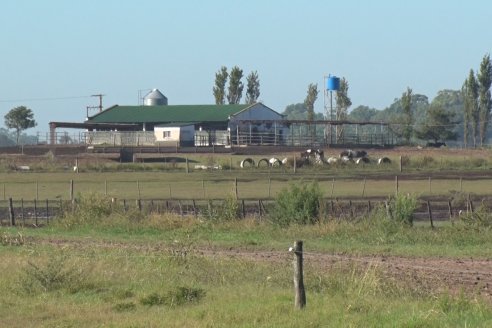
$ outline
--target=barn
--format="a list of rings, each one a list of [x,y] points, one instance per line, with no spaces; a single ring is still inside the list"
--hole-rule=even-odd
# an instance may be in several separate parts
[[[95,145],[100,144],[123,145],[128,144],[141,146],[160,144],[166,146],[203,146],[222,145],[226,146],[256,143],[265,143],[279,141],[282,135],[286,134],[286,127],[281,123],[285,117],[261,103],[249,104],[219,105],[167,105],[167,99],[155,88],[149,95],[144,98],[144,104],[135,106],[122,106],[116,105],[87,118],[86,124],[97,127],[91,131],[87,131],[87,143]],[[124,131],[120,129],[110,129],[111,125],[131,126],[133,131]],[[97,129],[98,123],[103,128]]]

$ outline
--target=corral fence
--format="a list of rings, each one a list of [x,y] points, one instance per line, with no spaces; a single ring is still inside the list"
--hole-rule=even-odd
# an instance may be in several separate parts
[[[214,217],[224,207],[227,200],[218,199],[110,199],[110,206],[112,211],[123,213],[131,211],[136,211],[148,214],[172,214],[184,217]],[[63,200],[59,199],[51,200],[15,200],[11,199],[0,201],[0,225],[23,226],[43,226],[60,217],[66,211],[73,211],[77,204],[77,200]],[[435,222],[454,220],[464,213],[473,213],[479,206],[487,210],[492,210],[492,197],[488,198],[476,199],[469,198],[458,202],[454,202],[448,199],[418,199],[417,207],[413,215],[415,222],[428,222],[432,228]],[[322,200],[321,209],[322,217],[338,220],[352,220],[368,215],[377,208],[388,208],[388,199],[381,198],[359,199],[346,199],[330,198]],[[237,218],[254,217],[261,220],[265,219],[275,204],[275,199],[237,199]]]

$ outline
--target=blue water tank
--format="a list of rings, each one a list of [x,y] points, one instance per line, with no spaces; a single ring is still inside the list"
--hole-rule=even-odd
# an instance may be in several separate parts
[[[332,91],[338,91],[340,87],[340,78],[339,78],[335,76],[329,76],[327,79],[327,84],[326,86],[327,90]]]

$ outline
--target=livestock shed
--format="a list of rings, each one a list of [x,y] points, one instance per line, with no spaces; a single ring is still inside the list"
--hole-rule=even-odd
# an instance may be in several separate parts
[[[287,128],[281,123],[285,119],[282,115],[261,103],[253,104],[217,105],[161,105],[123,106],[115,105],[87,119],[87,123],[126,124],[131,124],[138,127],[140,138],[134,139],[141,142],[137,145],[164,143],[178,143],[183,146],[192,143],[196,146],[243,144],[254,141],[260,141],[260,139],[246,139],[245,134],[250,136],[252,132],[273,138],[281,136]],[[114,140],[121,140],[113,135],[119,131],[99,130],[95,131],[88,131],[87,134],[94,135],[103,133],[107,135],[107,143],[114,144]],[[103,140],[94,136],[86,140]],[[276,121],[275,125],[265,121]]]

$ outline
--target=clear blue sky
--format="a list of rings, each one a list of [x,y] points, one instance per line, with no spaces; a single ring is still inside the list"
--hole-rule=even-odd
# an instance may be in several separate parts
[[[381,109],[391,104],[408,87],[432,99],[440,89],[459,89],[470,68],[477,69],[482,57],[492,49],[491,26],[492,1],[423,0],[403,1],[385,0],[363,1],[347,0],[339,1],[317,0],[302,1],[230,0],[191,1],[57,0],[2,0],[0,7],[0,39],[1,43],[0,98],[1,126],[5,113],[15,106],[26,105],[32,109],[39,126],[26,132],[48,131],[48,121],[83,122],[87,105],[97,105],[97,99],[83,96],[104,93],[104,106],[137,104],[139,89],[158,88],[169,98],[169,104],[214,104],[212,92],[215,72],[223,65],[230,67],[237,65],[247,74],[252,70],[258,70],[261,84],[260,100],[281,113],[287,105],[304,101],[308,83],[316,83],[323,89],[323,77],[330,73],[348,79],[353,106],[366,105]],[[320,113],[323,109],[323,99],[321,94],[315,106]],[[32,100],[28,99],[85,97],[53,100]]]

